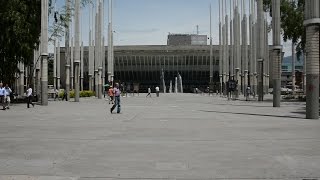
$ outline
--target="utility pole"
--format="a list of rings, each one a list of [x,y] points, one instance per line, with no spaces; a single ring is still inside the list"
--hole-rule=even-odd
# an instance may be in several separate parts
[[[42,0],[41,3],[41,49],[42,62],[41,73],[41,105],[46,106],[48,105],[48,59],[47,61],[48,53],[48,0]]]
[[[306,84],[306,119],[319,119],[319,43],[320,39],[319,38],[320,12],[320,2],[317,0],[305,0],[305,14],[304,25],[306,28]]]
[[[280,1],[276,0],[272,0],[272,5],[273,9],[272,14],[272,21],[273,41],[273,56],[272,54],[273,64],[272,66],[273,70],[273,76],[272,74],[273,82],[273,107],[280,107],[281,89],[281,56],[282,51],[280,29],[281,31],[280,20]]]

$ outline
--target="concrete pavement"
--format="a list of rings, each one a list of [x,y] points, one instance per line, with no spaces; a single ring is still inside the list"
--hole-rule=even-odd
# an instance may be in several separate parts
[[[48,179],[52,180],[131,179],[268,179],[320,179],[320,121],[303,119],[305,103],[284,103],[282,108],[272,108],[272,102],[263,102],[228,101],[222,98],[187,94],[161,94],[159,98],[147,98],[141,93],[139,97],[122,98],[122,113],[111,115],[109,111],[110,105],[105,101],[92,98],[82,99],[80,103],[68,102],[50,102],[48,107],[37,106],[28,110],[24,104],[14,105],[7,111],[0,111],[0,179]]]

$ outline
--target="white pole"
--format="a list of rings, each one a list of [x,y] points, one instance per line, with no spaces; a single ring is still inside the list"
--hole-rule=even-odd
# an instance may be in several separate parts
[[[41,46],[42,44],[41,53],[42,58],[41,77],[41,105],[46,106],[48,105],[48,62],[47,58],[48,56],[48,0],[42,0],[41,3]]]

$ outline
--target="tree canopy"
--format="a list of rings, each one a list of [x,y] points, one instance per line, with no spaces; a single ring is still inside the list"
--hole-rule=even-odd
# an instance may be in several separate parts
[[[22,62],[29,67],[33,62],[33,52],[39,45],[41,29],[41,0],[0,0],[0,81],[11,84],[14,82],[14,74],[20,70],[17,68],[18,62]],[[71,20],[73,8],[73,4],[71,4],[70,12],[69,10],[68,13],[65,6],[58,10],[55,10],[53,0],[49,0],[49,17],[51,20],[49,27],[49,41],[61,36],[62,36],[66,27],[66,22]],[[82,6],[92,3],[92,0],[81,0]]]
[[[28,65],[33,56],[33,51],[39,43],[39,39],[41,28],[41,16],[38,14],[41,14],[41,0],[35,0],[31,1],[27,0],[0,0],[0,66],[0,81],[3,81],[7,83],[12,83],[15,72],[17,72],[17,66],[18,62],[23,62]]]
[[[304,52],[306,40],[305,42],[305,29],[303,25],[304,17],[304,10],[305,0],[281,0],[281,24],[283,39],[285,42],[289,40],[291,40],[296,44],[297,56],[298,57]],[[264,9],[265,11],[270,13],[270,16],[272,16],[272,5],[271,0],[264,0]]]

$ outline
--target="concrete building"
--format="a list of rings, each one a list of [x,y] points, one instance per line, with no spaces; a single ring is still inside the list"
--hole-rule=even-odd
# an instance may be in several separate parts
[[[168,37],[167,41],[167,45],[173,46],[177,46],[194,45],[207,45],[207,41],[208,39],[207,35],[189,34],[169,34]]]
[[[164,45],[146,46],[114,46],[114,63],[115,75],[114,80],[130,84],[137,83],[140,85],[140,91],[142,92],[146,91],[148,87],[153,87],[161,85],[161,72],[164,71],[166,87],[168,88],[171,80],[173,83],[179,72],[183,79],[183,86],[184,92],[191,92],[196,87],[200,89],[204,89],[208,87],[210,76],[209,78],[210,64],[210,46],[203,46],[199,45],[189,46],[168,46]],[[218,86],[219,78],[219,59],[218,46],[213,46],[213,56],[214,64],[213,62],[214,75],[213,80]],[[89,54],[88,47],[84,47],[84,89],[88,89],[88,66],[89,64],[88,59]],[[64,63],[65,55],[65,49],[63,46],[60,50],[61,62],[61,77],[62,87],[65,87],[65,61]],[[109,48],[105,47],[106,55]],[[107,61],[107,55],[106,57],[106,63]]]

